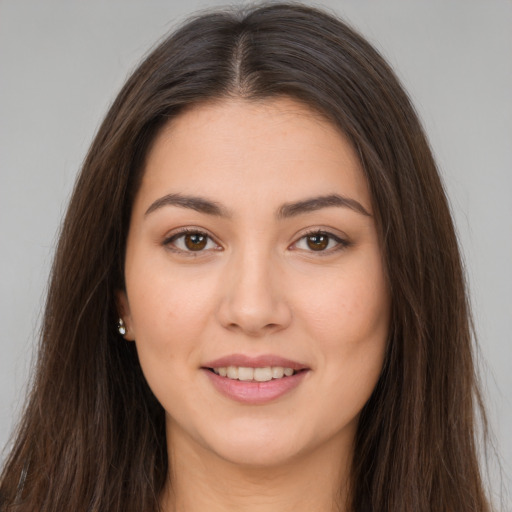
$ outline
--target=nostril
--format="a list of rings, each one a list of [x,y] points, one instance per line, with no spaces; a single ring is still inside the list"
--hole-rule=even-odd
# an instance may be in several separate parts
[[[249,292],[245,289],[235,294],[226,294],[219,303],[219,307],[216,313],[217,318],[223,327],[231,331],[241,332],[253,338],[263,336],[282,329],[288,327],[292,317],[291,312],[287,304],[279,298],[279,294],[269,291],[265,293],[261,290],[253,289]],[[264,286],[260,283],[259,287]]]

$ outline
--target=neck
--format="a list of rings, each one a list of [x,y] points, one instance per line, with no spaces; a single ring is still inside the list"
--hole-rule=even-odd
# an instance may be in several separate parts
[[[347,487],[351,458],[351,448],[346,439],[333,438],[309,453],[297,455],[291,460],[270,466],[256,466],[236,464],[221,458],[189,438],[184,432],[174,427],[172,436],[168,436],[170,475],[162,499],[162,512],[225,512],[229,511],[246,512],[266,512],[278,510],[282,512],[346,512]]]

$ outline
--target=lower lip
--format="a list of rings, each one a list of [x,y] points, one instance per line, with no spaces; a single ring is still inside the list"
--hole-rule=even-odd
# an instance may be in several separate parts
[[[302,381],[308,371],[304,370],[296,373],[290,376],[263,382],[247,381],[240,381],[221,376],[207,369],[203,369],[214,386],[221,394],[235,401],[251,405],[264,404],[276,400],[296,388]]]

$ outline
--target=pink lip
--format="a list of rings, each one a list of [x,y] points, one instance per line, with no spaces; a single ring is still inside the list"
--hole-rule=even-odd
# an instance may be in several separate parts
[[[203,368],[216,368],[232,366],[247,367],[251,368],[279,366],[279,367],[290,368],[297,371],[300,370],[309,369],[307,365],[275,355],[262,355],[254,357],[241,354],[233,354],[202,364]]]
[[[251,405],[264,404],[276,400],[294,389],[300,384],[310,369],[304,364],[274,355],[264,355],[252,357],[241,354],[233,354],[203,364],[202,369],[216,389],[223,395],[235,401]],[[248,381],[240,381],[220,376],[209,369],[214,368],[227,367],[230,366],[247,367],[251,368],[279,366],[286,368],[292,368],[298,372],[291,376],[264,382]]]
[[[309,371],[301,371],[291,376],[264,382],[248,381],[239,381],[220,376],[209,370],[203,369],[213,385],[221,394],[235,401],[251,405],[264,404],[278,399],[298,386]]]

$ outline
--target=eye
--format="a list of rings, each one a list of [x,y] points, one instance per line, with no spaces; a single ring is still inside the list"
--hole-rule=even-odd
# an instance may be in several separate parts
[[[307,234],[299,239],[293,246],[293,248],[312,252],[331,252],[342,249],[349,246],[349,242],[338,237],[330,233],[322,231],[316,231]]]
[[[172,250],[179,252],[200,252],[208,250],[216,250],[221,248],[217,245],[208,234],[197,230],[186,230],[171,236],[164,241],[164,245],[168,246]]]

